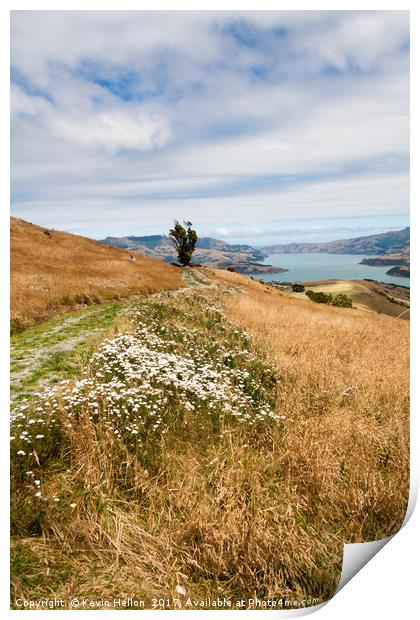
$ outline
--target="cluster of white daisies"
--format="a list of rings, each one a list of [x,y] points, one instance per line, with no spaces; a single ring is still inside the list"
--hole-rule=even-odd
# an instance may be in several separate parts
[[[279,420],[285,418],[274,413],[273,390],[264,386],[254,369],[258,363],[259,372],[275,378],[274,370],[260,360],[250,349],[249,335],[227,324],[226,319],[216,305],[206,303],[205,297],[196,295],[194,305],[170,298],[143,302],[132,314],[134,331],[105,340],[91,358],[85,376],[77,381],[65,381],[45,389],[32,401],[22,400],[15,408],[12,415],[12,437],[15,458],[23,460],[28,483],[33,486],[35,497],[42,498],[42,476],[33,472],[42,470],[40,459],[52,449],[52,443],[60,440],[61,434],[79,423],[82,416],[86,416],[123,442],[128,448],[137,450],[153,435],[167,433],[169,421],[182,420],[185,415],[210,416],[214,419],[235,419],[242,425],[252,425],[265,420]],[[205,329],[217,329],[213,339],[203,336]],[[205,325],[200,326],[197,317],[204,317]],[[196,327],[190,324],[194,318]]]

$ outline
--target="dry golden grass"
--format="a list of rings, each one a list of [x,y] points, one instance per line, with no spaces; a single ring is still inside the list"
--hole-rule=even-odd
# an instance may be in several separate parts
[[[167,289],[174,289],[183,285],[178,269],[161,261],[138,254],[133,254],[135,260],[131,260],[129,252],[101,244],[88,238],[56,231],[51,231],[11,217],[11,325],[13,330],[23,329],[57,314],[87,303],[99,303]]]
[[[220,597],[236,601],[243,598],[284,598],[289,600],[328,599],[333,593],[339,579],[342,542],[339,532],[330,531],[331,525],[327,523],[328,536],[308,519],[318,512],[318,505],[306,505],[290,477],[283,482],[283,466],[275,446],[278,436],[267,436],[265,445],[251,446],[245,433],[226,430],[221,441],[209,437],[208,446],[192,445],[185,432],[161,446],[164,456],[162,468],[152,476],[129,455],[117,450],[115,441],[103,434],[87,420],[83,420],[73,437],[72,452],[75,466],[65,475],[56,475],[44,491],[62,496],[76,485],[81,488],[80,505],[66,522],[46,508],[43,542],[38,538],[15,541],[16,545],[25,545],[25,554],[36,553],[39,573],[45,575],[45,565],[51,564],[51,580],[45,579],[44,592],[69,601],[72,596],[105,597],[137,597],[145,601],[146,608],[153,607],[153,598],[178,599],[178,604],[170,603],[169,607],[184,607],[188,596],[196,600]],[[27,573],[23,572],[13,579],[12,597],[33,597],[33,588],[28,587]],[[124,501],[115,490],[123,485],[132,489],[132,499]],[[177,594],[175,588],[181,583],[187,591],[187,598]],[[69,576],[54,584],[58,570]],[[215,459],[217,463],[209,469],[209,463]]]
[[[279,460],[285,465],[303,504],[318,507],[319,513],[313,522],[321,531],[333,527],[348,542],[362,542],[387,536],[398,530],[405,515],[409,484],[409,325],[404,321],[367,312],[321,306],[306,300],[272,294],[259,290],[253,284],[244,294],[229,301],[227,307],[229,317],[251,333],[265,350],[276,359],[281,379],[278,392],[278,409],[287,416],[286,431],[277,447]]]
[[[352,299],[354,307],[375,312],[384,314],[395,317],[399,317],[409,306],[409,291],[402,288],[397,289],[397,293],[391,289],[388,292],[391,299],[394,298],[402,303],[393,303],[383,295],[387,287],[387,285],[365,281],[347,280],[328,280],[330,281],[306,283],[306,290],[311,289],[316,292],[320,291],[331,294],[336,294],[341,293],[347,295]],[[408,310],[402,317],[405,320],[409,319],[410,314]],[[303,297],[305,293],[292,293],[292,295],[299,297]],[[401,300],[399,297],[400,293],[404,296]]]
[[[146,607],[153,607],[153,597],[177,598],[181,607],[187,606],[187,598],[281,598],[303,601],[315,598],[325,600],[332,596],[340,577],[343,542],[358,542],[378,539],[398,531],[405,514],[409,479],[408,440],[408,323],[358,310],[327,307],[279,293],[238,274],[205,270],[219,283],[243,286],[243,292],[227,296],[212,288],[198,292],[210,302],[222,303],[230,319],[253,336],[262,355],[276,360],[278,372],[276,412],[286,416],[285,423],[270,425],[256,435],[241,426],[228,426],[214,433],[200,432],[200,418],[174,418],[167,434],[161,438],[150,457],[140,460],[98,424],[82,414],[78,425],[67,431],[69,465],[46,472],[43,482],[44,497],[78,498],[76,509],[57,511],[46,501],[38,518],[43,537],[28,538],[28,532],[19,523],[29,508],[18,498],[17,531],[14,547],[15,564],[12,596],[54,595],[68,600],[73,596],[96,598],[133,596],[144,600]],[[195,316],[204,346],[212,347],[221,336],[200,309],[199,296],[194,304],[181,295],[171,301]],[[178,584],[186,588],[187,597],[175,593]]]
[[[266,291],[276,292],[273,288],[260,282],[259,280],[255,280],[236,272],[231,272],[226,270],[212,269],[206,268],[205,272],[211,275],[217,283],[218,282],[229,285],[244,286],[247,290]]]

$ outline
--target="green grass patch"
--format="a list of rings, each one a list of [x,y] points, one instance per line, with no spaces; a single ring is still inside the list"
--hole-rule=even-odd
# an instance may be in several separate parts
[[[68,315],[56,317],[27,331],[11,336],[11,390],[13,398],[20,399],[29,397],[41,385],[75,377],[80,373],[80,369],[92,353],[97,345],[98,335],[110,329],[118,317],[127,305],[127,303],[118,302],[98,307],[92,306]]]

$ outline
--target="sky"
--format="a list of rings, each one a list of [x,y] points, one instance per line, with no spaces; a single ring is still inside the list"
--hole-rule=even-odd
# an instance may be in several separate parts
[[[94,237],[166,233],[174,219],[190,219],[200,234],[258,245],[296,241],[323,241],[399,229],[409,224],[409,13],[405,11],[195,11],[12,11],[11,23],[11,214],[40,225]]]

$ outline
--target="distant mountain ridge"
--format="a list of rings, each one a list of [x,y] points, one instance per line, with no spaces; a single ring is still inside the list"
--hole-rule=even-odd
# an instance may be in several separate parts
[[[370,254],[374,255],[395,254],[408,254],[410,247],[410,228],[407,227],[399,231],[391,231],[384,233],[322,243],[299,243],[279,244],[262,247],[262,251],[269,254],[315,253],[350,254]]]
[[[405,276],[409,272],[410,228],[406,227],[402,230],[322,243],[299,243],[279,244],[267,246],[258,249],[246,244],[233,244],[209,237],[200,237],[197,242],[196,250],[193,257],[193,262],[215,268],[226,269],[230,268],[245,274],[272,273],[288,271],[279,267],[260,264],[270,254],[319,253],[344,254],[363,254],[373,256],[362,260],[366,264],[377,265],[381,264],[400,265]],[[158,258],[170,263],[177,262],[177,257],[174,245],[169,237],[165,235],[150,235],[144,236],[109,237],[99,242],[133,252],[139,252],[147,256]]]
[[[200,237],[197,242],[196,249],[193,258],[193,262],[221,269],[232,268],[241,273],[278,273],[286,270],[279,267],[258,264],[267,256],[264,252],[246,244],[232,244],[209,237]],[[129,236],[120,238],[114,237],[108,237],[100,241],[100,243],[117,247],[123,249],[141,253],[170,262],[175,262],[177,257],[174,245],[170,238],[164,235],[154,235],[150,236]]]

